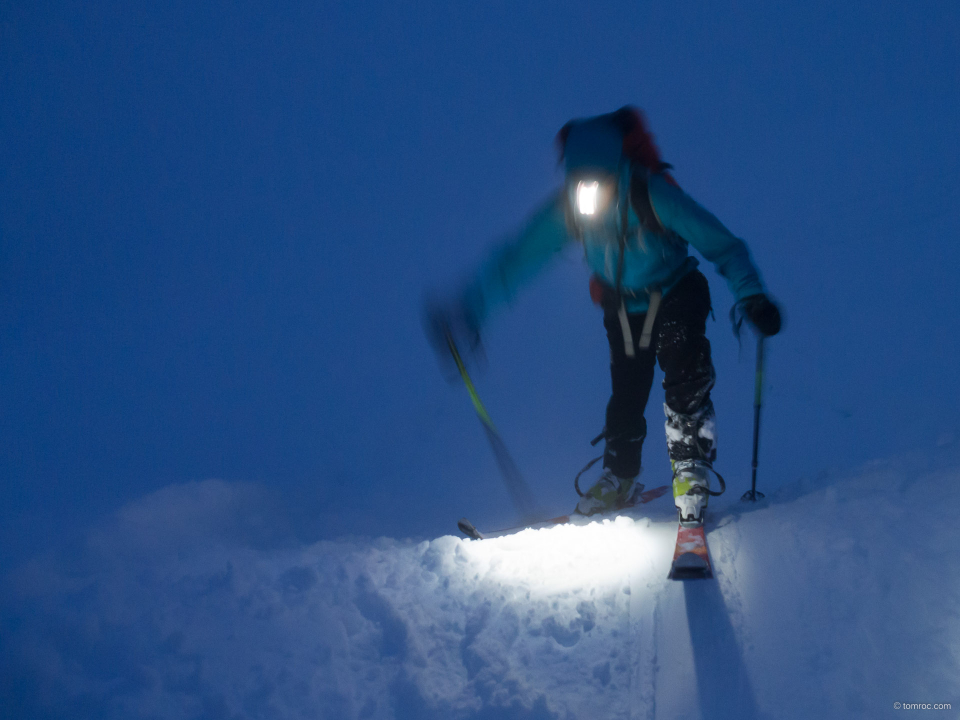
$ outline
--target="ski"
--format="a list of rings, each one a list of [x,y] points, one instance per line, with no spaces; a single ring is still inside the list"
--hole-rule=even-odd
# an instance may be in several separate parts
[[[530,522],[508,528],[486,532],[479,531],[472,522],[465,518],[461,518],[458,522],[458,529],[469,538],[479,540],[510,535],[529,529],[537,529],[566,524],[574,520],[581,520],[590,521],[606,517],[610,517],[629,508],[647,503],[665,494],[671,490],[671,486],[665,485],[641,492],[637,501],[607,513],[600,513],[589,516],[574,514],[563,515],[552,518]]]
[[[676,580],[701,579],[713,578],[712,569],[703,524],[686,526],[680,522],[674,556],[668,578]]]

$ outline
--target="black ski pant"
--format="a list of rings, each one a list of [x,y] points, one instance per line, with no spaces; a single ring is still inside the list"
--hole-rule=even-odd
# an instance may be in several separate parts
[[[682,278],[662,300],[654,322],[650,347],[641,350],[637,346],[647,314],[627,315],[634,344],[634,357],[628,357],[616,302],[605,302],[604,323],[610,347],[612,392],[606,411],[604,466],[620,477],[635,477],[640,471],[642,446],[647,429],[644,413],[653,381],[655,365],[658,361],[664,375],[665,405],[668,452],[671,460],[702,459],[712,462],[716,456],[713,407],[709,394],[715,382],[709,342],[705,335],[706,321],[711,309],[708,282],[701,272],[693,270]]]

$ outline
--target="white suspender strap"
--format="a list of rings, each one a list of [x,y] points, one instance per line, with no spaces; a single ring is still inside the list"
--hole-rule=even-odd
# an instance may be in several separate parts
[[[632,334],[623,299],[621,298],[620,306],[618,311],[618,315],[623,335],[625,353],[628,358],[635,358],[635,353]]]
[[[645,350],[649,348],[651,343],[653,326],[660,303],[662,295],[661,289],[657,288],[649,292],[649,304],[644,323],[641,336],[638,345],[641,350]]]

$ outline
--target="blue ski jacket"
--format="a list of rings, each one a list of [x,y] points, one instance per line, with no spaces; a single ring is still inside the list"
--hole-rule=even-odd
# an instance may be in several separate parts
[[[726,279],[737,301],[766,291],[745,243],[734,235],[713,215],[661,174],[652,174],[647,183],[651,207],[666,233],[642,226],[632,207],[630,208],[621,289],[627,313],[646,313],[651,290],[659,289],[665,297],[681,278],[700,264],[688,251],[688,242]],[[468,282],[460,296],[462,309],[479,330],[495,312],[510,301],[524,285],[543,269],[570,243],[580,242],[569,230],[565,214],[565,194],[561,189],[540,208],[519,232],[493,250]],[[586,264],[606,285],[615,286],[619,253],[617,244],[583,241]]]

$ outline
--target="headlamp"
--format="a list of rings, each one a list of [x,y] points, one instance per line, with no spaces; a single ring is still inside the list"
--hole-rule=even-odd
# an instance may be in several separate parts
[[[580,216],[594,216],[604,211],[610,199],[611,193],[611,183],[588,178],[578,182],[575,193],[576,210]]]
[[[584,215],[595,215],[597,208],[599,189],[599,181],[586,182],[582,181],[578,184],[576,195],[578,211]]]

